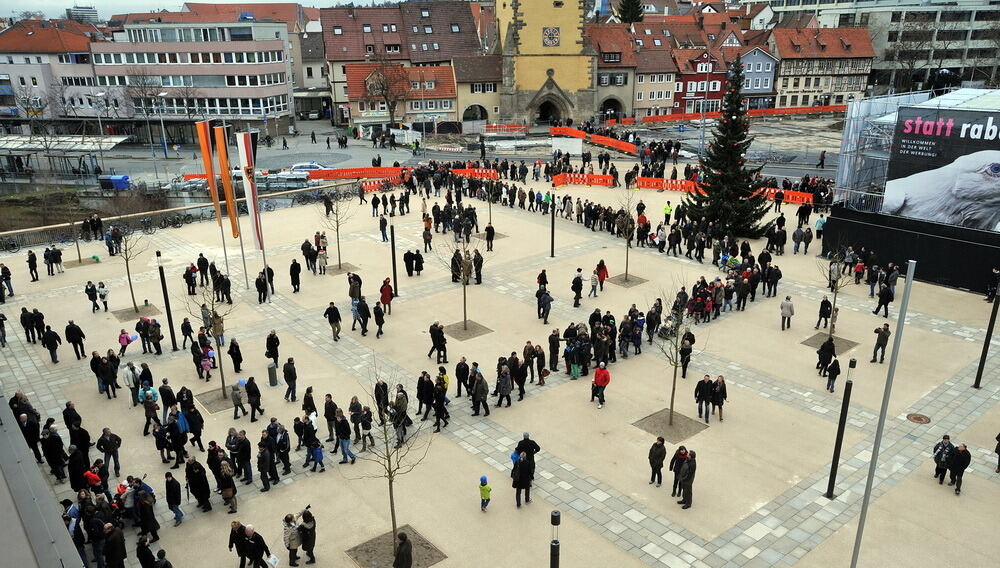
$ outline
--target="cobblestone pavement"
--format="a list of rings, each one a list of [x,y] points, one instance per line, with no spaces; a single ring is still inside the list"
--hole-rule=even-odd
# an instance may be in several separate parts
[[[871,441],[867,439],[844,450],[835,500],[824,498],[829,464],[808,475],[715,538],[708,541],[583,471],[571,456],[558,456],[548,452],[539,460],[534,494],[579,520],[606,539],[651,566],[718,568],[792,565],[858,514],[866,477]],[[971,392],[958,386],[970,383],[977,369],[973,361],[897,416],[889,416],[873,493],[876,499],[926,462],[928,448],[945,432],[963,430],[1000,401],[1000,388],[994,386]],[[252,292],[235,291],[266,319],[239,329],[241,340],[257,345],[271,328],[289,331],[333,364],[356,376],[365,376],[375,359],[372,351],[346,332],[339,343],[330,343],[328,326],[319,317],[303,317],[302,308],[280,294],[261,306],[253,302]],[[42,364],[43,351],[13,340],[0,361],[0,375],[7,393],[20,387],[46,415],[58,416],[63,404],[58,392],[68,384],[94,380],[83,373],[65,373]],[[701,352],[699,359],[713,368],[725,369],[731,385],[833,423],[841,411],[838,397],[819,396],[806,387],[717,355]],[[458,408],[465,403],[452,404],[452,426],[444,431],[446,437],[502,474],[509,470],[505,455],[520,437],[489,418],[473,418]],[[505,276],[535,269],[548,259],[547,252],[524,255],[512,262],[488,266],[484,285],[520,302],[534,305],[534,288]],[[621,244],[604,233],[593,233],[571,222],[560,221],[559,229],[585,238],[584,242],[557,248],[557,260],[571,258]],[[975,341],[984,330],[911,311],[906,324]],[[79,293],[79,286],[68,286],[44,293],[12,297],[7,309],[59,300]],[[878,411],[853,403],[848,426],[867,435],[873,431]],[[158,244],[173,256],[195,257],[199,248],[166,232]],[[403,293],[407,300],[430,296],[442,290],[440,279],[416,284],[407,281]],[[970,448],[977,456],[968,473],[1000,485],[1000,477],[982,464],[992,449]],[[818,299],[824,292],[813,285],[785,280],[781,286],[802,297]],[[582,313],[557,300],[550,317],[557,321],[576,321]],[[414,374],[380,354],[376,360],[386,373],[409,378]],[[552,374],[545,387],[532,386],[526,394],[529,399],[566,381],[563,374]],[[936,416],[932,426],[918,426],[904,419],[912,411]],[[869,309],[863,300],[842,294],[839,306],[852,310]],[[296,465],[281,482],[288,485],[313,474]],[[416,247],[418,234],[399,234],[400,247]],[[343,235],[341,240],[380,239],[368,231]],[[241,490],[241,500],[258,498],[257,485]],[[157,277],[154,271],[137,275],[143,282]],[[751,310],[775,303],[766,299],[747,308]],[[296,250],[298,242],[276,248],[285,252]],[[55,486],[58,497],[68,494],[68,486]],[[159,511],[162,523],[172,518],[168,510]],[[241,281],[241,270],[230,271],[234,282]],[[124,279],[111,279],[112,287],[122,288]],[[664,262],[692,263],[687,259],[668,258]],[[532,216],[538,224],[549,224],[546,217]],[[184,352],[165,354],[165,358],[186,357]],[[633,254],[656,254],[648,249],[635,249]],[[646,351],[662,358],[656,349]]]

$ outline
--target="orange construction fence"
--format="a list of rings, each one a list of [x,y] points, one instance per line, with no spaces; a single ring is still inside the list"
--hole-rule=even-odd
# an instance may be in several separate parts
[[[750,109],[747,114],[752,117],[767,116],[775,116],[842,112],[846,111],[846,105],[829,105],[825,106],[792,107],[769,109]],[[671,122],[680,121],[695,120],[703,118],[708,119],[716,119],[721,116],[721,112],[708,112],[704,114],[700,113],[683,113],[640,117],[641,123]]]
[[[613,177],[609,175],[591,174],[563,173],[552,177],[552,181],[555,186],[567,185],[571,184],[576,185],[588,185],[611,186]]]
[[[402,173],[403,168],[387,167],[381,167],[379,168],[344,168],[332,169],[312,170],[307,172],[309,179],[342,179],[365,178],[382,178],[396,176]]]
[[[565,136],[583,139],[593,144],[613,148],[626,153],[637,154],[637,148],[635,145],[612,138],[593,134],[589,135],[585,132],[580,130],[566,127],[550,127],[550,136]]]
[[[613,148],[623,152],[635,155],[638,151],[636,145],[609,137],[596,135],[592,135],[588,138],[590,142],[597,145]]]
[[[518,132],[526,134],[529,132],[529,125],[521,124],[487,124],[485,127],[485,133],[516,133]]]
[[[641,189],[651,189],[675,191],[681,191],[689,193],[696,191],[697,186],[696,182],[685,180],[677,180],[654,178],[646,178],[640,177],[637,181],[637,186]],[[808,192],[802,192],[787,190],[781,190],[783,193],[783,203],[794,204],[813,203],[813,194]],[[760,191],[765,193],[768,200],[773,201],[779,188],[765,188]]]
[[[583,139],[587,138],[587,133],[580,130],[567,127],[550,127],[550,136],[564,136]]]
[[[488,168],[469,168],[465,169],[454,169],[450,171],[456,175],[467,177],[483,179],[499,179],[499,174],[496,170]]]

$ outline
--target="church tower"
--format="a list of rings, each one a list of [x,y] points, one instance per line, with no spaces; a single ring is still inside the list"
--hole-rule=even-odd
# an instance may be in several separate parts
[[[502,40],[503,82],[500,91],[501,117],[524,120],[530,123],[540,120],[547,121],[580,122],[590,117],[595,111],[594,75],[596,62],[593,50],[583,38],[587,0],[496,0],[498,31]]]

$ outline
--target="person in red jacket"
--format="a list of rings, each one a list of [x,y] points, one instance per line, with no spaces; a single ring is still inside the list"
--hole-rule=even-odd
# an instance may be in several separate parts
[[[391,314],[391,305],[394,295],[394,291],[389,278],[385,278],[380,289],[380,301],[385,307],[385,311],[386,315]]]
[[[606,387],[610,382],[610,373],[606,368],[606,363],[601,362],[599,367],[595,371],[592,388],[591,403],[595,397],[598,399],[598,407],[599,409],[603,408],[605,400],[604,393]]]

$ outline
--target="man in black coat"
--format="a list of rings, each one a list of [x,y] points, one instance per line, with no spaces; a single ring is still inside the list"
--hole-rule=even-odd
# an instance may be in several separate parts
[[[470,369],[465,357],[461,357],[459,362],[456,366],[455,370],[455,374],[457,381],[457,396],[462,397],[462,387],[466,387],[467,396],[471,397],[471,386],[469,383],[469,377]]]
[[[36,343],[36,337],[33,314],[25,307],[22,307],[21,313],[19,319],[21,325],[24,330],[26,339],[27,342]]]
[[[255,280],[255,288],[258,294],[258,303],[263,304],[267,298],[268,286],[263,272],[261,272]]]
[[[31,448],[36,460],[39,464],[43,463],[42,457],[39,449],[40,431],[38,422],[28,415],[22,413],[18,418],[19,427],[27,445]]]
[[[243,473],[243,480],[244,484],[250,484],[253,480],[253,476],[251,462],[251,443],[246,437],[246,432],[242,430],[238,434],[236,442],[236,458]]]
[[[339,336],[341,328],[341,315],[338,308],[336,307],[334,302],[330,302],[328,307],[325,311],[323,315],[328,321],[332,331],[334,341],[339,341]]]
[[[678,476],[682,499],[676,503],[683,505],[681,509],[688,509],[692,506],[693,490],[693,483],[695,479],[696,469],[696,452],[691,449],[687,458],[681,467]]]
[[[699,418],[702,418],[702,407],[704,407],[704,418],[706,423],[709,423],[710,407],[712,396],[713,384],[709,375],[704,375],[703,380],[698,382],[695,387],[694,396],[698,406]]]
[[[77,361],[85,357],[84,340],[86,337],[83,331],[79,326],[75,324],[73,320],[69,320],[64,332],[65,337],[67,342],[73,346]]]
[[[262,536],[257,533],[252,525],[245,525],[245,532],[246,536],[245,545],[246,556],[250,562],[249,566],[252,568],[266,568],[268,565],[265,558],[272,554]]]
[[[447,363],[447,340],[444,333],[444,329],[439,321],[435,321],[429,328],[429,332],[432,342],[432,346],[427,355],[429,359],[431,353],[436,352],[436,361],[438,364]]]
[[[82,418],[75,408],[75,403],[71,401],[67,401],[62,414],[65,424],[68,430],[74,425],[82,425]]]
[[[300,282],[301,266],[296,259],[293,259],[290,266],[289,271],[291,284],[293,289],[293,293],[299,292],[300,286]]]
[[[374,388],[374,397],[376,404],[380,422],[380,426],[384,424],[385,416],[389,404],[388,393],[388,385],[379,377]]]
[[[187,464],[185,468],[185,476],[189,490],[195,497],[198,503],[199,508],[206,512],[212,509],[210,502],[211,491],[206,472],[205,467],[201,464],[191,455],[187,460]]]
[[[289,357],[283,367],[283,377],[286,384],[286,391],[283,398],[287,401],[296,401],[296,390],[297,372],[294,363],[294,358]]]
[[[182,431],[175,417],[171,416],[166,426],[168,437],[170,442],[171,448],[176,454],[176,460],[171,469],[179,469],[184,460],[186,453],[185,447],[187,442],[187,433]]]
[[[971,454],[967,449],[966,444],[959,444],[956,449],[952,454],[947,464],[950,474],[949,486],[955,486],[955,494],[960,496],[962,483],[962,477],[964,472],[971,462]]]
[[[582,279],[582,269],[578,268],[576,274],[573,279],[571,285],[571,290],[574,294],[574,303],[573,307],[580,307],[580,301],[582,297],[583,282]]]
[[[41,344],[49,351],[51,359],[53,363],[59,363],[58,359],[57,350],[62,341],[58,333],[51,329],[51,326],[45,326],[45,330],[41,336]]]
[[[360,318],[361,328],[361,336],[367,336],[367,328],[368,322],[371,318],[371,312],[364,296],[360,296],[357,306],[358,314]]]
[[[180,525],[184,516],[184,512],[180,509],[181,499],[181,488],[180,484],[174,477],[172,473],[166,471],[165,476],[165,488],[166,500],[168,508],[175,515],[175,527]]]
[[[514,452],[518,454],[523,454],[528,462],[534,466],[534,457],[536,453],[540,452],[540,447],[534,440],[530,439],[530,436],[528,432],[523,432],[523,438],[517,445]]]
[[[323,415],[328,427],[328,438],[324,441],[331,442],[335,441],[334,430],[337,406],[333,399],[332,394],[327,393],[325,398]],[[333,452],[336,453],[336,446]]]
[[[203,253],[199,253],[196,263],[200,277],[200,286],[205,286],[209,280],[209,262],[207,258],[205,258]]]
[[[408,249],[403,256],[403,260],[407,276],[412,277],[414,270],[414,256],[413,252]]]

